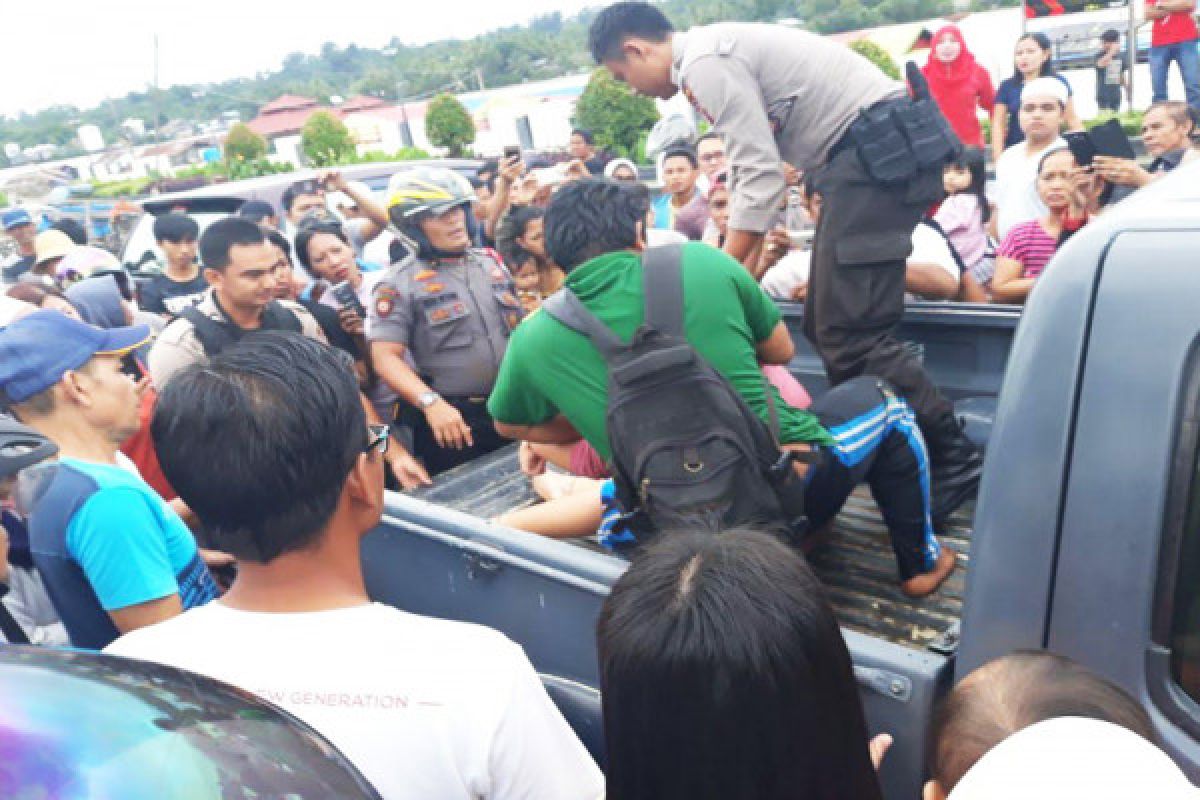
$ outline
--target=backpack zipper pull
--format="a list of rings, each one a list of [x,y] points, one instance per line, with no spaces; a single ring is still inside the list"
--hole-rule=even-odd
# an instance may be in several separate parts
[[[650,477],[644,477],[640,483],[639,494],[642,506],[645,507],[648,503],[648,494],[650,482]]]

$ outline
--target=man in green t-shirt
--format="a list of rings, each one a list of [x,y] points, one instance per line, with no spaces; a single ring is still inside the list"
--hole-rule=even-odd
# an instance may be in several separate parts
[[[912,410],[886,383],[868,376],[848,382],[827,393],[809,412],[789,406],[763,378],[761,364],[788,364],[795,348],[778,309],[745,269],[724,253],[697,242],[683,246],[684,333],[694,348],[735,387],[751,409],[767,420],[766,391],[772,391],[779,416],[781,445],[789,449],[815,451],[813,464],[795,464],[807,480],[806,505],[810,524],[820,526],[832,519],[858,482],[869,482],[891,533],[905,592],[928,595],[954,569],[955,555],[938,544],[930,522],[928,459]],[[501,435],[532,442],[563,444],[585,438],[606,461],[612,458],[604,419],[607,407],[607,368],[598,350],[583,336],[544,313],[532,314],[514,330],[487,407]],[[644,320],[642,258],[647,202],[645,190],[604,180],[586,180],[560,188],[545,215],[546,249],[567,275],[565,283],[594,315],[626,341]]]

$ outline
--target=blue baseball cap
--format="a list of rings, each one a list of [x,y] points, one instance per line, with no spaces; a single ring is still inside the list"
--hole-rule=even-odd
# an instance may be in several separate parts
[[[21,403],[45,391],[57,383],[65,372],[79,369],[96,355],[125,355],[145,343],[151,338],[150,329],[144,325],[101,329],[68,317],[57,311],[45,310],[36,312],[0,329],[0,390],[10,402]]]
[[[28,211],[19,208],[10,210],[4,213],[0,219],[5,230],[8,230],[25,225],[33,224],[33,220]]]

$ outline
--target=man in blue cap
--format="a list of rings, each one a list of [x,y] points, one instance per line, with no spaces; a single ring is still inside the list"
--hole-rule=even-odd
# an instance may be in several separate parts
[[[10,236],[16,241],[19,250],[18,254],[7,259],[0,267],[3,283],[15,283],[22,274],[33,268],[36,259],[35,248],[36,227],[32,218],[28,211],[18,208],[4,212],[0,219],[6,234]]]
[[[55,442],[61,456],[30,514],[30,538],[34,562],[75,646],[100,649],[125,632],[161,621],[215,598],[217,590],[201,558],[194,537],[176,513],[136,474],[136,469],[117,451],[120,444],[138,429],[139,396],[146,383],[132,376],[130,354],[151,336],[146,325],[101,330],[53,311],[38,311],[0,330],[0,400],[23,422]]]

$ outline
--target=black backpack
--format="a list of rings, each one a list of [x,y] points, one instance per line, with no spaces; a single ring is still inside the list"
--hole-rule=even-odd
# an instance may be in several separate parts
[[[545,301],[542,309],[566,326],[588,337],[604,358],[609,371],[606,423],[612,454],[611,465],[617,499],[627,515],[624,521],[644,544],[647,535],[663,531],[718,531],[739,527],[792,531],[803,514],[803,486],[792,467],[793,452],[780,450],[777,438],[730,384],[685,339],[683,319],[682,250],[680,244],[648,249],[643,255],[645,321],[626,345],[566,287]],[[778,430],[778,417],[769,385],[766,389],[773,429]]]

